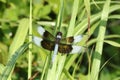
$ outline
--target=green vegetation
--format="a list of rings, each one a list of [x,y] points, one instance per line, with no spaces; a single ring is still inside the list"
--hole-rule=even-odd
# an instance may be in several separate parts
[[[35,80],[120,80],[120,53],[120,0],[91,0],[93,1],[87,0],[32,0],[0,0],[0,57],[0,80],[28,80],[26,79]],[[59,52],[53,64],[50,63],[52,54],[53,52],[44,49],[33,44],[31,44],[32,40],[32,36],[36,36],[43,37],[38,34],[37,30],[36,30],[39,25],[43,26],[44,28],[55,36],[57,31],[61,31],[64,37],[72,36],[83,35],[82,41],[74,45],[83,46],[83,51],[79,54],[75,54],[61,55]]]

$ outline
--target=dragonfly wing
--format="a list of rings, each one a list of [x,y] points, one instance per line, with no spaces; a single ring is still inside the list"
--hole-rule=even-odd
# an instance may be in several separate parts
[[[64,44],[71,44],[79,42],[82,40],[82,35],[77,35],[79,36],[72,37],[62,38],[60,42]]]
[[[38,33],[42,36],[43,36],[44,39],[48,40],[55,41],[55,37],[50,33],[43,28],[44,27],[39,26],[38,29]]]
[[[57,50],[61,53],[65,54],[69,54],[70,53],[71,54],[80,53],[82,49],[82,46],[68,45],[70,44],[65,45],[67,44],[59,44],[59,49]]]
[[[74,38],[72,37],[68,37],[66,38],[62,38],[60,42],[60,43],[65,44],[70,44],[74,42]]]
[[[45,29],[43,27],[39,26],[38,29],[37,29],[39,34],[43,36],[45,32]]]
[[[74,46],[73,44],[72,49],[72,50],[70,54],[74,54],[79,53],[82,51],[82,46]]]
[[[67,44],[59,44],[59,49],[57,50],[61,53],[66,54],[71,52],[72,48],[72,46]]]
[[[54,50],[55,44],[53,41],[45,40],[44,39],[41,43],[41,46],[45,49],[52,51]]]
[[[35,44],[40,47],[44,47],[43,48],[51,51],[54,50],[55,43],[54,42],[43,39],[42,39],[38,37],[34,36],[33,39],[34,44]]]
[[[40,47],[41,47],[41,43],[43,39],[35,36],[33,36],[33,43]]]
[[[80,42],[82,40],[83,36],[81,35],[77,35],[79,36],[75,36],[74,39],[74,43]]]

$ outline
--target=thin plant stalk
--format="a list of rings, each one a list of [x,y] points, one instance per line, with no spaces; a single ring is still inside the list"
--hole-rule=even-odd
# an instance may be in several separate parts
[[[91,74],[91,79],[89,80],[98,80],[98,77],[100,69],[101,58],[103,49],[104,38],[105,36],[106,26],[108,18],[109,9],[110,5],[110,0],[108,0],[104,3],[106,4],[104,5],[101,17],[101,20],[99,30],[97,40],[95,52],[94,54],[92,67]]]
[[[32,72],[32,54],[31,50],[32,48],[32,44],[30,44],[29,47],[28,60],[28,80],[31,76]],[[29,42],[32,42],[32,35],[31,37],[32,33],[32,0],[30,0],[30,13],[29,17],[30,15],[29,20]]]

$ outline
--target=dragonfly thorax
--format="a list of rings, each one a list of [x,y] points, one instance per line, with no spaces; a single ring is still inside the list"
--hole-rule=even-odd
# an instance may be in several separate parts
[[[56,42],[58,45],[62,37],[62,33],[61,32],[57,32],[55,44]]]

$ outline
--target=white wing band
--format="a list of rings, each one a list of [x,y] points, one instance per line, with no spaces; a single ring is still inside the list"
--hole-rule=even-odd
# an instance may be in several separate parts
[[[38,37],[34,36],[33,36],[33,41],[37,46],[41,46],[41,41],[44,40]]]
[[[72,46],[73,49],[72,50],[70,53],[70,54],[74,54],[79,53],[82,51],[82,46]]]
[[[83,38],[82,35],[77,35],[79,36],[75,36],[74,39],[74,43],[80,42],[82,39]]]
[[[42,35],[42,37],[45,31],[45,29],[43,27],[39,26],[38,29],[38,33]]]

